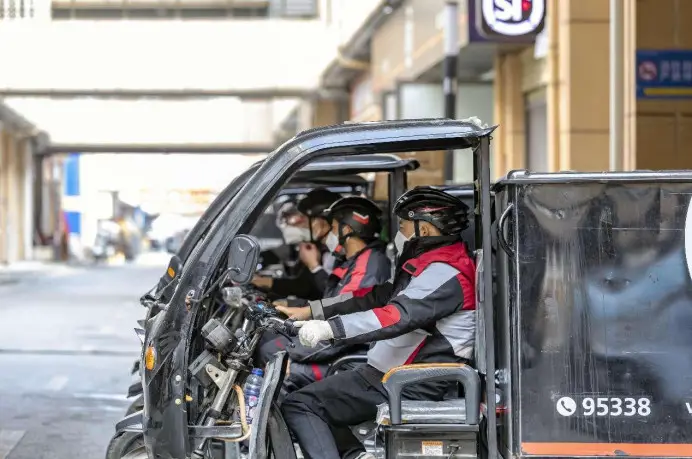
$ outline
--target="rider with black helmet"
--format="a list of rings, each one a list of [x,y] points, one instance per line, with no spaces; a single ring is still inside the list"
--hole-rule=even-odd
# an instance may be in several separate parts
[[[382,212],[376,204],[367,198],[356,196],[350,196],[339,199],[321,213],[322,217],[330,221],[331,229],[323,240],[329,251],[337,255],[340,260],[330,274],[324,273],[325,281],[324,299],[368,288],[384,283],[390,278],[391,270],[390,261],[385,252],[385,244],[378,238],[382,227],[380,220]],[[303,346],[296,339],[293,347],[289,347],[287,338],[266,333],[259,347],[258,360],[261,365],[279,350],[286,349],[291,360],[290,373],[286,380],[285,389],[290,392],[322,378],[328,369],[329,363],[340,356],[366,350],[365,344],[346,344],[338,346],[331,346],[327,343],[320,343],[319,348]],[[274,303],[280,309],[286,305],[283,301]]]
[[[284,313],[301,320],[311,319],[300,329],[300,342],[309,347],[331,339],[336,346],[375,342],[368,353],[368,363],[352,371],[342,372],[289,394],[283,403],[282,410],[289,427],[297,439],[306,459],[322,458],[327,459],[368,457],[359,441],[352,436],[348,427],[375,418],[378,404],[386,402],[387,398],[381,380],[390,369],[403,365],[428,362],[469,362],[473,356],[475,323],[475,265],[460,234],[468,225],[468,207],[457,198],[431,187],[416,187],[401,196],[395,206],[395,213],[401,220],[395,243],[399,252],[399,258],[393,282],[310,303],[307,308],[284,308]],[[447,384],[435,382],[417,385],[405,390],[406,399],[441,400]]]
[[[329,297],[386,282],[390,276],[390,263],[385,253],[385,247],[379,238],[382,228],[380,219],[383,212],[374,202],[366,198],[357,196],[348,196],[340,199],[324,210],[323,215],[331,224],[331,231],[326,235],[324,242],[329,251],[345,259],[344,263],[334,269],[326,283],[324,297]]]
[[[328,251],[324,250],[324,240],[330,229],[330,222],[322,216],[322,212],[342,196],[325,188],[315,188],[306,194],[299,202],[284,202],[278,212],[278,225],[282,232],[285,243],[293,246],[297,244],[298,256],[303,265],[297,268],[298,276],[290,278],[274,278],[256,275],[252,281],[255,286],[268,291],[280,298],[295,296],[306,299],[318,299],[324,297],[328,272],[334,265],[334,258]]]

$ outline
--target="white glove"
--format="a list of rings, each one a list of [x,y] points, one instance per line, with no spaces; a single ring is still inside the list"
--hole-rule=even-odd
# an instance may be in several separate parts
[[[327,321],[317,320],[311,320],[305,322],[299,330],[299,338],[302,345],[310,347],[317,347],[318,342],[331,339],[334,337],[332,329]]]

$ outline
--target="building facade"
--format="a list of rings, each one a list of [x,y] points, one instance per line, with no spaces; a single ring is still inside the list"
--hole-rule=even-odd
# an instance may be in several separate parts
[[[34,127],[19,115],[0,103],[0,265],[31,258],[33,245],[34,213],[33,173],[34,165]]]
[[[492,154],[493,174],[497,179],[511,169],[524,168],[539,171],[580,170],[585,172],[610,169],[610,2],[603,0],[538,0],[501,3],[477,0],[458,0],[458,72],[456,118],[476,116],[488,124],[498,124]],[[337,112],[341,115],[326,119],[310,118],[311,126],[347,120],[360,121],[399,118],[440,117],[444,115],[443,78],[445,0],[407,0],[383,2],[342,48],[342,54],[323,72],[322,85],[343,88],[349,93],[348,107]],[[673,97],[643,97],[637,89],[638,53],[650,49],[657,53],[677,52],[683,61],[671,63],[673,72],[679,67],[678,87],[692,77],[692,60],[685,57],[692,48],[692,30],[684,26],[685,18],[692,17],[692,2],[681,0],[622,0],[623,83],[620,87],[623,111],[617,127],[622,133],[621,169],[692,169],[692,156],[685,153],[692,136],[692,82]],[[524,24],[529,32],[519,36],[504,26],[490,31],[483,8],[494,9],[498,18],[507,5],[523,9],[515,23]],[[440,183],[444,180],[438,153],[420,153],[423,170],[417,173],[421,182]],[[471,179],[469,155],[456,154],[454,178],[457,183]]]

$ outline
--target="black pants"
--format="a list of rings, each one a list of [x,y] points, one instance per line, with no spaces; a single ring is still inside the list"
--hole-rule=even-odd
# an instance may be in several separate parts
[[[365,450],[361,443],[352,433],[349,426],[375,419],[378,405],[387,401],[386,394],[380,381],[382,373],[365,364],[353,370],[342,372],[311,384],[287,396],[282,405],[282,411],[289,428],[297,440],[306,459],[350,459],[356,457]]]
[[[351,370],[342,372],[311,384],[297,391],[287,395],[281,406],[282,412],[289,428],[297,440],[306,459],[353,459],[365,450],[361,443],[353,434],[349,427],[369,421],[374,421],[377,414],[377,405],[387,402],[387,396],[381,381],[383,373],[368,365],[364,364]],[[408,400],[424,400],[441,401],[451,386],[444,381],[410,385],[403,390],[402,397]]]

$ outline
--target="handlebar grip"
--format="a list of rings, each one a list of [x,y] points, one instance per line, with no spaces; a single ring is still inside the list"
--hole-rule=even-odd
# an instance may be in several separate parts
[[[298,336],[299,330],[305,322],[301,321],[296,321],[293,319],[289,319],[284,322],[284,324],[285,330],[287,334],[293,337]]]

